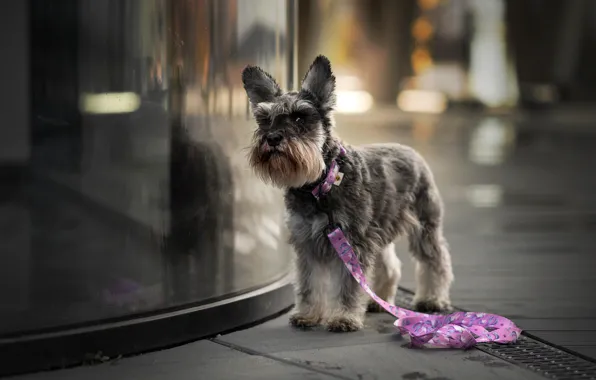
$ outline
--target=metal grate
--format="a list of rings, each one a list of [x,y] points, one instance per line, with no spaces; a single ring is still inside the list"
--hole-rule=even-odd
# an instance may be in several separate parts
[[[506,345],[491,343],[484,343],[476,346],[477,349],[484,352],[509,362],[536,372],[548,378],[560,380],[596,380],[596,363],[584,359],[578,356],[532,338],[523,334],[515,345]],[[400,288],[396,300],[397,305],[409,309],[412,305],[412,294],[408,291]],[[458,311],[464,311],[466,310],[456,309]]]

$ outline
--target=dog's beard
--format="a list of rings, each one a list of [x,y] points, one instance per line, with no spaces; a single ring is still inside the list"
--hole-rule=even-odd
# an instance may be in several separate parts
[[[325,164],[320,150],[315,141],[305,141],[285,140],[279,147],[273,148],[267,148],[267,145],[256,141],[253,145],[249,154],[249,163],[253,170],[264,182],[269,183],[276,187],[282,188],[291,187],[299,187],[318,180],[325,168]]]

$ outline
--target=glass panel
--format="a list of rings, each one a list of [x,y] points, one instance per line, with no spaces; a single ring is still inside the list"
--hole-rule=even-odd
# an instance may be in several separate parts
[[[253,127],[239,73],[247,63],[258,64],[276,75],[282,85],[293,84],[292,54],[287,37],[293,35],[289,9],[284,0],[235,1],[207,0],[31,0],[30,122],[13,126],[24,138],[8,142],[25,152],[3,170],[0,218],[3,236],[0,246],[0,336],[108,320],[197,304],[269,284],[289,272],[290,252],[282,225],[283,209],[281,193],[262,184],[249,170],[245,156]]]

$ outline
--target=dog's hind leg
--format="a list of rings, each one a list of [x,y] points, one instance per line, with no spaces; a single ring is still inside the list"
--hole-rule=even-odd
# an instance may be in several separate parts
[[[399,282],[401,278],[401,262],[395,252],[395,246],[392,242],[383,250],[381,255],[376,259],[372,285],[374,292],[382,299],[391,304],[394,304]],[[382,312],[384,309],[377,303],[374,300],[370,299],[368,305],[368,312]]]
[[[414,301],[416,310],[423,312],[436,312],[450,310],[450,289],[453,278],[451,259],[447,242],[443,235],[442,228],[442,219],[443,207],[441,198],[431,178],[428,178],[428,185],[423,187],[417,194],[414,207],[416,215],[419,221],[419,225],[414,227],[409,234],[409,248],[416,262],[416,280],[417,286]]]

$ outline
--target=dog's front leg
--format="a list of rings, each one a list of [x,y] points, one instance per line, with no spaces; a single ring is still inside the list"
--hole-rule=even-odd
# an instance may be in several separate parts
[[[368,297],[354,278],[341,261],[338,259],[331,268],[331,277],[330,302],[326,325],[328,330],[334,332],[348,332],[360,330],[363,326],[366,310],[367,301]],[[369,268],[363,266],[365,275],[368,279],[371,272]]]
[[[328,268],[316,260],[312,255],[298,250],[296,260],[296,305],[294,313],[290,316],[290,323],[294,326],[302,328],[313,327],[321,323],[326,305],[326,293],[329,286],[329,272]]]

